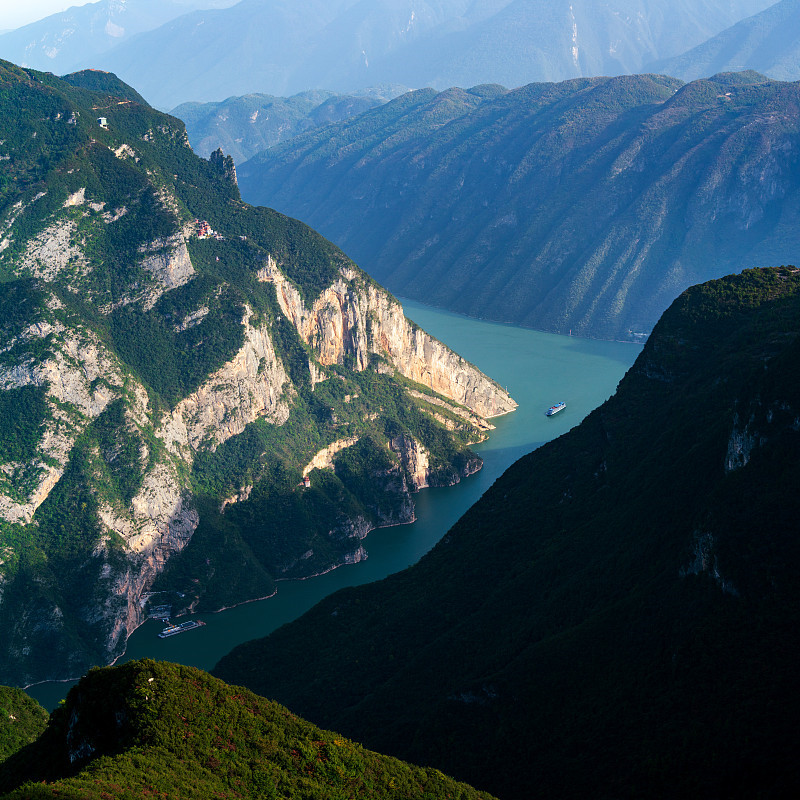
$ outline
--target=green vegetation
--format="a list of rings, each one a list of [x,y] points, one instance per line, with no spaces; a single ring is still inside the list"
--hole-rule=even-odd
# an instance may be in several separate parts
[[[50,413],[46,400],[47,387],[27,386],[0,392],[0,428],[3,432],[0,442],[0,464],[12,462],[26,462],[34,459],[43,432],[43,423],[50,418]]]
[[[369,751],[335,733],[318,729],[280,706],[239,687],[229,686],[197,669],[145,660],[91,672],[71,691],[64,705],[53,712],[47,729],[36,742],[5,762],[0,784],[3,799],[67,797],[84,800],[129,799],[153,795],[174,798],[266,798],[332,800],[357,797],[387,800],[413,797],[428,800],[490,800],[490,796],[447,777],[437,770],[418,767]],[[6,695],[0,693],[0,709]]]
[[[10,756],[33,742],[42,734],[45,729],[48,717],[46,710],[21,690],[8,687],[0,686],[0,764]]]
[[[800,709],[795,683],[800,619],[798,516],[800,512],[800,271],[791,267],[746,272],[687,290],[666,312],[615,395],[572,431],[514,464],[418,565],[378,583],[336,592],[299,620],[260,640],[237,647],[213,672],[285,703],[302,715],[385,752],[434,765],[510,800],[536,794],[569,798],[794,796],[800,786],[796,765],[796,722]]]
[[[149,106],[144,98],[130,86],[126,84],[112,73],[94,69],[87,69],[65,75],[61,79],[73,86],[134,102],[144,106]]]
[[[241,323],[244,313],[241,295],[235,289],[200,279],[165,295],[153,309],[146,311],[135,305],[125,306],[113,314],[110,323],[115,349],[130,367],[167,407],[174,407],[178,401],[198,388],[206,378],[234,356],[244,343],[244,329]],[[190,312],[202,306],[211,309],[200,323],[180,332],[175,330]]]
[[[411,402],[397,379],[369,370],[357,374],[345,368],[329,368],[336,376],[301,393],[293,403],[288,421],[279,427],[260,419],[213,451],[200,450],[193,465],[192,480],[195,493],[201,500],[201,524],[186,549],[169,564],[153,588],[165,591],[178,588],[185,593],[184,605],[211,611],[246,599],[273,594],[276,578],[303,577],[327,570],[358,546],[353,535],[379,525],[410,521],[411,508],[403,487],[402,464],[385,442],[407,434],[421,443],[431,455],[431,485],[455,483],[477,459],[467,448],[473,428],[448,433],[416,404]],[[302,467],[320,450],[338,439],[357,437],[359,443],[338,453],[334,471],[313,471],[311,489],[302,489]],[[245,500],[220,511],[220,498],[237,496],[244,487],[251,487]],[[297,365],[307,373],[308,353],[301,349]]]
[[[461,313],[557,332],[640,341],[672,301],[685,287],[741,269],[741,264],[779,264],[800,245],[793,220],[800,212],[795,144],[800,118],[800,88],[748,72],[684,84],[677,79],[656,75],[574,79],[560,83],[536,83],[512,90],[419,90],[357,117],[302,134],[259,154],[237,169],[244,198],[301,218],[338,244],[392,292]],[[767,183],[757,177],[764,168],[775,178]]]

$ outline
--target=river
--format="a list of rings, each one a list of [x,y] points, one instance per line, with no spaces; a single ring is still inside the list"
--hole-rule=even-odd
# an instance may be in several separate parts
[[[276,596],[217,613],[197,615],[207,626],[164,640],[157,637],[164,624],[154,621],[145,622],[129,639],[127,652],[119,662],[148,657],[210,669],[235,646],[247,640],[264,636],[283,624],[295,619],[324,597],[338,589],[377,580],[413,564],[432,547],[508,466],[521,456],[572,428],[615,391],[617,383],[641,350],[637,345],[557,335],[463,317],[402,299],[407,316],[507,388],[520,407],[515,412],[493,421],[496,427],[487,441],[473,448],[484,458],[483,470],[453,487],[422,490],[415,498],[417,521],[413,524],[375,530],[364,540],[369,559],[308,580],[281,582]],[[44,683],[28,688],[28,693],[50,710],[57,705],[73,683]],[[563,400],[568,408],[549,419],[543,414],[550,405]]]

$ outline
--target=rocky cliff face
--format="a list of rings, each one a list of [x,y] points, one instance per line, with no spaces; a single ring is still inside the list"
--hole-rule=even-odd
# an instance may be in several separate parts
[[[242,324],[245,330],[245,343],[233,359],[216,372],[195,392],[181,401],[159,430],[158,434],[165,442],[169,450],[190,462],[192,453],[208,442],[214,447],[243,432],[247,425],[258,419],[266,419],[277,425],[283,424],[289,417],[289,406],[283,395],[288,378],[282,365],[275,352],[268,330],[264,327],[254,327],[250,324],[251,312],[247,309]]]
[[[0,350],[0,389],[7,390],[29,386],[46,387],[53,419],[45,427],[34,464],[37,474],[34,485],[24,497],[17,493],[0,495],[0,517],[10,522],[30,523],[35,512],[61,477],[74,443],[92,420],[98,416],[118,393],[123,382],[119,365],[92,333],[80,328],[71,328],[54,319],[35,323],[4,344]],[[16,359],[14,355],[16,348],[48,346],[45,357],[37,361],[30,358]],[[11,462],[4,465],[6,475],[23,467],[22,463]],[[62,308],[56,297],[50,297],[50,309],[55,312]]]
[[[44,386],[51,418],[45,422],[37,451],[35,480],[26,490],[13,483],[23,463],[3,464],[4,493],[0,494],[0,519],[28,526],[68,469],[77,442],[113,403],[124,398],[126,427],[138,434],[151,430],[151,444],[140,446],[140,487],[127,503],[100,491],[95,516],[101,535],[85,569],[92,591],[75,615],[66,614],[58,602],[44,602],[37,612],[21,618],[11,635],[10,654],[20,660],[52,647],[76,621],[98,632],[102,660],[111,660],[124,652],[127,637],[145,618],[144,595],[168,562],[188,545],[200,520],[186,472],[198,452],[219,447],[259,419],[279,427],[288,420],[295,391],[273,343],[271,329],[246,306],[241,322],[244,342],[235,355],[165,415],[153,412],[147,390],[92,331],[69,317],[55,292],[48,299],[44,316],[3,343],[0,390]],[[436,394],[410,389],[408,397],[452,413],[475,431],[475,439],[492,426],[484,418],[511,411],[517,405],[501,388],[456,354],[406,320],[398,303],[356,271],[348,269],[307,308],[298,291],[270,257],[261,278],[274,284],[280,308],[312,351],[309,366],[312,386],[331,379],[326,368],[349,361],[357,371],[369,370],[372,356],[379,356],[378,371],[395,371]],[[460,473],[438,474],[424,445],[408,433],[387,440],[387,450],[398,462],[374,479],[398,501],[378,512],[372,523],[363,517],[342,520],[331,528],[330,536],[351,543],[337,563],[355,563],[367,556],[360,542],[373,527],[414,521],[414,507],[409,494],[429,486],[457,481]],[[152,309],[160,296],[192,281],[196,274],[182,233],[140,248],[144,267],[155,277],[155,288],[137,298],[145,309]],[[80,251],[73,252],[64,244],[75,240],[71,225],[53,224],[26,249],[25,268],[43,281],[63,273],[66,263],[86,263]],[[360,441],[356,435],[327,444],[304,466],[303,473],[334,468],[337,455]],[[16,675],[19,683],[81,670],[88,662],[63,652],[64,660],[51,670],[24,669]],[[203,307],[187,315],[176,327],[180,333],[202,323],[210,309]],[[248,499],[252,486],[226,499],[221,507]],[[39,346],[48,348],[45,359],[24,355]],[[283,564],[289,573],[313,552]],[[460,474],[467,475],[479,467],[479,459],[472,459]],[[453,429],[454,421],[427,410]],[[36,625],[44,635],[30,633]]]
[[[177,121],[130,101],[76,91],[52,76],[44,79],[2,62],[0,66],[0,137],[13,178],[2,185],[31,187],[0,197],[0,574],[0,682],[19,683],[69,677],[121,655],[129,634],[142,622],[154,584],[179,608],[216,608],[273,593],[277,578],[307,577],[367,557],[361,541],[371,528],[414,520],[413,491],[468,475],[480,462],[466,446],[486,434],[487,418],[513,410],[515,402],[485,375],[404,319],[400,306],[335,248],[300,223],[240,202],[232,160],[218,152],[210,162],[195,158]],[[101,106],[109,117],[106,128],[92,122]],[[303,487],[302,474],[313,473],[311,487]]]
[[[371,353],[383,357],[402,375],[452,400],[483,418],[498,416],[514,410],[517,405],[501,387],[444,345],[408,321],[403,314],[402,307],[385,291],[352,270],[343,269],[339,280],[323,292],[310,309],[305,306],[298,290],[285,277],[271,257],[262,274],[262,279],[274,282],[281,308],[305,342],[313,346],[321,364],[341,364],[347,355],[353,358],[357,370],[365,370]]]

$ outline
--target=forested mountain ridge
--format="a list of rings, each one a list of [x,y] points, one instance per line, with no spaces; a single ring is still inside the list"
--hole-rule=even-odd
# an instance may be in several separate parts
[[[19,747],[4,762],[1,750],[0,796],[8,800],[54,797],[106,800],[110,797],[122,800],[158,795],[182,800],[235,797],[335,800],[348,797],[394,800],[411,797],[441,800],[491,800],[490,795],[448,778],[435,769],[417,767],[367,750],[337,734],[311,725],[280,706],[239,687],[229,686],[194,668],[145,660],[116,667],[93,670],[72,689],[64,704],[52,713],[47,728],[28,747]],[[26,705],[12,700],[8,708],[18,715]],[[0,719],[0,732],[6,729],[5,721]],[[0,687],[0,704],[6,690]]]
[[[221,148],[239,164],[271,146],[307,130],[354,116],[376,107],[391,98],[379,98],[371,95],[363,96],[339,95],[324,91],[309,91],[287,98],[261,94],[253,94],[240,97],[230,97],[223,101],[212,103],[184,103],[169,112],[184,121],[193,150],[205,158],[214,150]],[[403,92],[398,90],[391,97]]]
[[[340,591],[265,639],[239,646],[213,672],[287,704],[298,713],[385,752],[426,762],[510,800],[532,796],[585,797],[789,797],[798,791],[796,664],[800,656],[797,522],[800,507],[800,271],[794,268],[751,270],[688,289],[666,311],[616,393],[573,430],[516,462],[418,565],[373,585]]]
[[[232,160],[217,150],[208,161],[193,155],[182,122],[129,99],[82,87],[117,86],[116,77],[92,72],[69,76],[71,83],[0,61],[0,420],[0,675],[7,684],[75,676],[122,653],[128,635],[147,615],[147,590],[157,590],[173,610],[212,609],[271,594],[279,577],[305,577],[366,556],[360,541],[371,528],[414,519],[412,493],[423,486],[453,483],[481,466],[466,445],[486,435],[486,418],[515,408],[507,394],[475,368],[406,320],[397,301],[368,278],[342,252],[300,222],[241,202]]]
[[[464,314],[558,332],[613,339],[643,338],[665,309],[686,286],[734,271],[741,262],[764,266],[793,259],[800,248],[800,84],[775,82],[748,71],[683,84],[675,78],[651,75],[584,79],[527,86],[511,91],[495,86],[410,93],[366,114],[305,134],[262,153],[238,168],[243,197],[300,217],[347,250],[372,275],[396,293]]]

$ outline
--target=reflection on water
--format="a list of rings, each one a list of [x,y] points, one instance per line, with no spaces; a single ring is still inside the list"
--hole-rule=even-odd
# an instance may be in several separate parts
[[[422,490],[415,498],[417,523],[376,530],[365,541],[369,559],[306,581],[280,582],[278,593],[272,598],[239,606],[217,614],[197,615],[207,626],[163,640],[156,637],[164,624],[149,620],[131,636],[123,661],[148,657],[210,669],[238,643],[263,636],[299,616],[334,590],[377,580],[413,564],[432,547],[509,465],[525,454],[570,429],[614,392],[617,383],[641,349],[636,345],[566,337],[458,316],[408,301],[402,301],[408,317],[466,358],[508,389],[520,406],[516,412],[495,420],[496,429],[487,441],[473,448],[484,458],[483,470],[454,487]],[[72,684],[50,683],[29,688],[29,693],[49,709],[57,705]],[[564,399],[568,408],[550,419],[544,416],[547,407]]]

